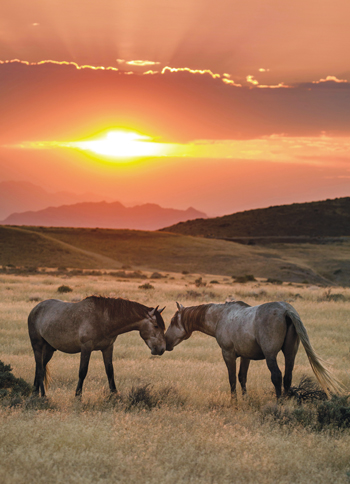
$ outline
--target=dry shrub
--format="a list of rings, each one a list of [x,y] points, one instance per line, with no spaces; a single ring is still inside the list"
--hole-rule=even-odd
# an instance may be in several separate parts
[[[58,287],[57,292],[62,293],[68,293],[73,291],[73,290],[70,286],[64,285],[62,285]]]
[[[232,279],[233,277],[235,283],[243,283],[252,282],[256,282],[254,275],[248,274],[247,274],[243,276],[232,276]]]
[[[18,405],[23,402],[23,397],[26,397],[30,395],[32,388],[24,379],[15,377],[12,373],[12,369],[10,365],[6,365],[0,359],[0,400],[3,406],[14,406]]]
[[[154,289],[154,286],[147,282],[145,284],[138,286],[139,289],[143,289],[147,290]]]
[[[136,409],[141,410],[148,410],[165,405],[171,405],[180,406],[184,405],[185,401],[174,387],[168,386],[155,390],[151,384],[147,383],[136,387],[133,386],[126,398],[125,407],[125,411],[128,411]]]
[[[317,429],[322,430],[323,428],[327,428],[346,429],[350,428],[350,395],[341,397],[333,396],[331,400],[324,402],[317,407]]]
[[[312,402],[318,400],[326,400],[328,395],[322,390],[320,388],[316,381],[309,377],[303,376],[300,381],[298,386],[291,387],[289,392],[289,396],[295,398],[300,405],[303,402]]]
[[[183,299],[188,300],[205,300],[203,301],[213,300],[218,299],[216,298],[221,297],[215,293],[211,291],[203,291],[201,292],[193,290],[186,290],[188,291],[182,293],[178,293],[177,298],[177,300]]]
[[[291,396],[297,399],[298,407],[288,406],[277,404],[267,405],[261,409],[261,417],[263,421],[268,421],[277,423],[281,426],[293,427],[299,425],[314,431],[330,430],[330,431],[346,429],[350,428],[350,395],[342,396],[334,396],[329,400],[324,392],[320,390],[317,384],[309,378],[303,377],[297,387],[292,387],[290,393]]]
[[[327,288],[324,292],[318,299],[319,302],[328,301],[340,302],[338,301],[344,302],[349,300],[349,297],[347,297],[343,294],[341,293],[336,293],[332,294],[331,292],[331,288]]]
[[[154,272],[150,275],[150,279],[159,279],[166,278],[166,276],[164,276],[160,273],[158,272]]]

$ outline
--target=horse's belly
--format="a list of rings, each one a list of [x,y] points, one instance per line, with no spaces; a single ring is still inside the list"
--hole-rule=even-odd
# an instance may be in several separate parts
[[[247,358],[253,360],[261,360],[265,358],[265,357],[260,347],[257,342],[253,341],[255,342],[250,341],[250,343],[246,345],[242,344],[236,346],[235,351],[237,355],[237,356]]]
[[[68,340],[70,341],[63,340],[65,341],[58,339],[60,338],[54,338],[46,337],[45,340],[55,349],[65,353],[79,353],[81,350],[81,344],[79,340]]]

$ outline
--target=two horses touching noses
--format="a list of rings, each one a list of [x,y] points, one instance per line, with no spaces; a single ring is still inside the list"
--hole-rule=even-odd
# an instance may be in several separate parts
[[[45,396],[45,389],[48,379],[47,365],[56,350],[68,353],[81,353],[78,384],[76,390],[76,396],[81,395],[84,380],[87,373],[91,352],[101,350],[111,393],[116,391],[112,359],[114,343],[118,335],[134,330],[138,331],[153,355],[162,355],[165,350],[172,351],[174,347],[191,336],[194,331],[200,331],[216,338],[227,366],[232,397],[236,397],[236,358],[241,357],[240,369],[238,376],[243,395],[245,394],[248,368],[251,360],[265,360],[270,371],[277,398],[282,395],[282,375],[277,363],[277,354],[282,350],[285,357],[285,372],[283,380],[284,391],[287,395],[291,386],[294,363],[300,340],[302,342],[311,366],[321,386],[327,395],[341,393],[342,386],[323,364],[311,345],[305,328],[296,310],[290,304],[283,302],[268,303],[252,307],[242,301],[227,302],[223,304],[206,304],[186,308],[178,303],[176,311],[166,332],[161,309],[147,307],[139,303],[119,298],[110,298],[91,296],[77,303],[62,302],[54,299],[43,301],[33,308],[28,317],[28,329],[36,364],[34,387],[34,394]]]

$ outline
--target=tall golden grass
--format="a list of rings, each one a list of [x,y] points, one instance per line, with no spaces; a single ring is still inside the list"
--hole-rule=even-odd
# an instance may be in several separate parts
[[[248,375],[248,397],[243,399],[239,393],[237,407],[231,406],[227,373],[219,348],[214,339],[198,333],[162,357],[154,357],[136,332],[118,336],[115,346],[114,363],[119,398],[109,399],[101,353],[93,353],[81,401],[73,397],[78,375],[79,355],[70,355],[56,352],[50,364],[53,380],[48,392],[48,401],[41,405],[31,400],[17,406],[0,406],[0,481],[7,484],[121,482],[174,483],[348,483],[350,474],[350,431],[327,428],[320,430],[295,422],[286,426],[272,416],[275,405],[274,389],[265,362],[252,362]],[[175,300],[187,306],[211,301],[220,302],[231,296],[253,304],[284,299],[292,303],[301,316],[315,350],[331,365],[336,376],[349,388],[350,340],[350,290],[337,288],[327,292],[324,288],[304,285],[269,285],[256,282],[237,284],[222,276],[214,276],[217,283],[197,288],[194,283],[199,274],[169,274],[166,278],[150,281],[153,289],[141,289],[142,280],[117,280],[112,276],[58,277],[46,273],[33,276],[0,275],[0,360],[12,366],[14,375],[32,383],[34,376],[34,360],[27,331],[27,316],[38,300],[53,297],[71,301],[93,294],[134,299],[144,304],[166,306],[164,317],[167,325],[176,309]],[[304,350],[299,348],[293,378],[294,385],[305,375],[313,376]],[[138,388],[148,389],[154,400],[154,406],[128,405],[132,391]],[[287,401],[280,405],[286,415],[299,408],[295,402]],[[60,295],[56,289],[64,283],[74,290]],[[330,296],[336,293],[344,296],[333,301]],[[214,278],[202,274],[203,281],[208,282]],[[283,369],[283,358],[279,358],[279,364]]]

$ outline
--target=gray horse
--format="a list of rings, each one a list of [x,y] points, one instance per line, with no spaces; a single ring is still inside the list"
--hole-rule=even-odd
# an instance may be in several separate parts
[[[76,396],[81,395],[84,380],[87,373],[91,352],[98,350],[102,352],[105,368],[111,393],[116,391],[112,359],[114,343],[118,335],[138,329],[142,338],[151,350],[152,355],[162,355],[165,350],[165,327],[161,312],[158,308],[150,308],[138,303],[129,300],[91,296],[77,303],[71,303],[53,299],[43,301],[33,308],[28,317],[28,329],[36,364],[34,387],[34,393],[39,395],[39,387],[43,397],[48,378],[47,365],[56,350],[68,353],[81,353],[78,385],[76,389]]]
[[[287,394],[291,386],[294,363],[300,340],[303,345],[312,368],[323,389],[327,394],[341,392],[341,385],[325,367],[322,361],[317,355],[311,345],[305,328],[296,310],[290,304],[283,302],[268,303],[252,307],[245,303],[238,301],[222,304],[207,304],[186,308],[176,302],[178,310],[173,317],[166,333],[166,350],[171,351],[180,342],[189,338],[193,331],[199,331],[215,337],[222,350],[222,354],[228,370],[232,396],[236,397],[236,357],[241,357],[239,377],[243,395],[246,391],[247,372],[251,360],[260,360],[265,359],[271,374],[271,379],[275,389],[277,398],[281,397],[282,387],[282,375],[277,363],[277,354],[282,350],[285,357],[285,374],[283,380],[285,394]]]

